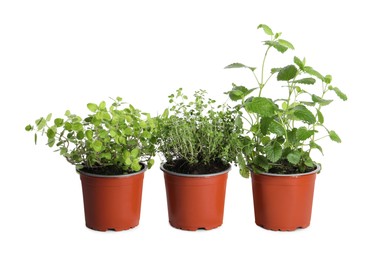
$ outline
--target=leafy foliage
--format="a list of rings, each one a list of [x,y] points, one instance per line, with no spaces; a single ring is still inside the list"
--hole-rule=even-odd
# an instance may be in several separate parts
[[[326,129],[322,108],[331,104],[333,100],[327,99],[327,95],[332,92],[343,101],[347,100],[347,96],[338,88],[331,85],[332,76],[322,74],[306,64],[306,59],[301,59],[296,56],[293,57],[293,63],[282,67],[271,67],[269,76],[264,74],[267,70],[265,64],[270,50],[274,49],[281,53],[285,53],[289,49],[293,50],[294,46],[289,42],[280,38],[282,33],[275,33],[266,25],[262,24],[257,27],[263,30],[269,39],[263,42],[267,47],[262,63],[260,76],[256,75],[257,69],[245,65],[239,66],[232,64],[224,68],[253,68],[252,72],[258,87],[249,89],[243,85],[241,90],[233,82],[233,88],[228,93],[232,101],[240,102],[236,107],[243,108],[243,122],[248,124],[240,138],[243,156],[238,157],[242,176],[247,177],[247,164],[255,172],[297,173],[311,171],[315,165],[310,155],[312,150],[316,149],[323,153],[322,147],[317,144],[318,140],[328,137],[333,141],[339,143],[342,141],[335,131]],[[274,100],[265,95],[264,90],[273,75],[276,75],[276,82],[284,82],[284,87],[287,91],[285,96]]]
[[[176,93],[169,96],[170,107],[165,110],[158,120],[158,150],[163,156],[167,164],[171,164],[175,161],[182,160],[189,165],[194,167],[200,164],[209,165],[219,160],[225,163],[235,162],[239,154],[237,142],[241,133],[242,121],[237,109],[232,109],[224,105],[215,106],[216,101],[206,97],[206,92],[203,90],[196,91],[192,100],[182,93],[181,87]],[[233,96],[244,95],[242,88],[236,87],[232,94]]]
[[[117,168],[122,172],[127,173],[138,171],[142,168],[140,162],[147,162],[150,169],[154,162],[152,157],[155,153],[156,131],[156,124],[155,119],[151,118],[149,114],[143,113],[131,105],[125,106],[122,98],[118,97],[108,109],[104,100],[98,104],[91,103],[87,104],[87,108],[91,113],[84,118],[74,114],[67,110],[65,114],[65,118],[56,118],[52,121],[50,113],[46,118],[42,117],[36,120],[34,124],[25,126],[25,131],[35,131],[35,143],[37,140],[37,133],[47,137],[47,145],[50,147],[56,146],[61,155],[78,168],[98,168],[111,166]]]

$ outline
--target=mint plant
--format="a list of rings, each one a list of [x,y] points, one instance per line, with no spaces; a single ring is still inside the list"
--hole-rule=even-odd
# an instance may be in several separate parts
[[[85,171],[96,174],[103,174],[116,175],[135,172],[141,170],[142,167],[141,162],[147,162],[149,168],[153,165],[154,161],[151,157],[155,155],[156,128],[155,119],[151,118],[149,114],[144,113],[130,105],[126,106],[121,97],[117,97],[108,108],[104,100],[98,104],[90,103],[86,105],[90,112],[85,118],[72,114],[68,109],[65,113],[65,118],[58,118],[52,119],[52,114],[37,119],[33,125],[30,124],[26,126],[25,131],[35,131],[35,142],[37,144],[38,134],[45,136],[49,147],[57,147],[57,151],[66,158],[68,162]]]
[[[263,43],[266,47],[259,74],[257,68],[238,63],[234,63],[225,67],[226,69],[235,68],[244,68],[251,72],[256,82],[255,88],[248,88],[233,83],[233,88],[227,93],[231,100],[239,102],[238,108],[243,109],[243,121],[248,124],[241,138],[243,156],[239,157],[241,176],[249,177],[249,171],[247,166],[251,166],[253,172],[264,172],[288,174],[301,173],[313,170],[316,166],[311,157],[311,152],[316,149],[323,153],[323,149],[317,142],[327,137],[336,142],[340,143],[341,139],[335,131],[325,127],[325,118],[323,114],[323,108],[330,105],[334,100],[328,98],[329,94],[334,94],[343,101],[347,100],[347,96],[337,87],[332,84],[332,76],[322,74],[313,68],[307,65],[305,58],[293,57],[292,63],[285,66],[273,67],[268,71],[266,67],[267,57],[273,49],[283,54],[288,50],[294,50],[294,46],[288,41],[281,38],[281,33],[274,33],[268,25],[260,24],[257,29],[262,29],[268,37]],[[285,87],[285,93],[282,97],[273,99],[265,94],[267,85],[274,76],[276,76],[278,86],[273,86],[269,89],[270,93],[278,92],[277,87]]]
[[[228,168],[230,162],[235,162],[239,152],[239,136],[241,133],[242,122],[238,111],[225,105],[216,105],[216,101],[206,97],[206,91],[202,90],[196,91],[191,101],[179,88],[176,93],[169,96],[169,101],[171,104],[158,119],[158,150],[164,158],[166,169],[181,173],[200,174],[218,172]]]

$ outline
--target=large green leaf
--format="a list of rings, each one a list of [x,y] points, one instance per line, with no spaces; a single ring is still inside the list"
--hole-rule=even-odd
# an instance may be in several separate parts
[[[87,105],[88,109],[92,112],[96,112],[98,108],[98,106],[96,104],[92,103],[88,103]]]
[[[291,164],[295,165],[299,163],[301,158],[301,153],[298,151],[294,151],[292,152],[287,155],[287,159]]]
[[[273,142],[272,144],[265,147],[266,155],[268,159],[269,160],[274,163],[278,161],[281,158],[282,154],[282,149],[281,145],[277,142]]]
[[[305,66],[303,61],[302,61],[297,57],[295,55],[294,60],[294,62],[302,71],[304,67]]]
[[[280,70],[277,76],[277,80],[280,81],[288,81],[296,77],[298,71],[296,67],[297,66],[292,65],[288,65]]]
[[[331,103],[334,100],[326,100],[314,94],[312,96],[312,101],[318,103],[322,106],[325,106]]]
[[[267,159],[267,158],[264,157],[260,155],[259,155],[255,157],[253,161],[253,164],[258,166],[258,167],[263,169],[266,172],[268,172],[269,168],[269,163]]]
[[[319,72],[315,70],[312,67],[306,66],[303,69],[303,71],[311,75],[316,77],[321,80],[324,81],[324,79],[323,75],[319,73]]]
[[[264,44],[270,46],[274,48],[278,51],[282,53],[286,52],[288,49],[289,48],[285,46],[276,41],[265,41]]]
[[[268,130],[269,126],[273,119],[269,117],[263,117],[260,121],[260,129],[263,135],[266,135]]]
[[[281,136],[285,135],[285,130],[283,126],[276,121],[274,120],[272,120],[269,126],[269,129],[273,134],[274,132],[277,136]]]
[[[270,27],[264,24],[260,24],[257,28],[258,29],[262,28],[267,35],[272,36],[273,34],[273,32]]]
[[[293,108],[293,113],[298,119],[303,121],[309,124],[314,124],[316,121],[315,117],[311,111],[306,108],[306,107],[302,105],[298,105]]]
[[[311,85],[315,84],[316,80],[314,78],[308,77],[310,78],[304,78],[293,81],[293,83],[304,84]]]
[[[245,65],[241,63],[233,63],[225,67],[225,69],[238,68],[247,68],[253,71],[257,68],[253,67],[250,67]]]
[[[272,117],[277,109],[274,103],[269,99],[262,97],[254,97],[251,101],[247,102],[245,102],[245,108],[249,113],[252,112],[256,113],[264,117]]]
[[[92,143],[92,147],[96,152],[100,152],[102,149],[103,145],[101,141],[97,140]]]
[[[280,44],[290,49],[294,50],[294,48],[293,44],[288,41],[283,39],[279,39],[278,42]]]
[[[305,127],[302,127],[298,128],[296,132],[296,136],[297,140],[302,141],[307,139],[311,137],[315,132],[314,130],[309,130]]]
[[[331,86],[329,86],[329,89],[335,92],[337,96],[343,100],[344,101],[346,101],[348,99],[346,94],[343,93],[339,88]]]

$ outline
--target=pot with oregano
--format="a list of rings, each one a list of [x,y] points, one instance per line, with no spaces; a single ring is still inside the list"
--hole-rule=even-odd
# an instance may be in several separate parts
[[[26,131],[35,131],[35,144],[39,133],[46,138],[48,147],[56,147],[58,152],[70,163],[76,166],[76,170],[80,175],[82,186],[86,226],[91,229],[103,231],[110,230],[125,230],[139,225],[144,172],[154,164],[152,157],[155,153],[156,130],[155,119],[126,103],[122,102],[122,98],[118,97],[108,107],[104,101],[98,104],[90,103],[86,107],[92,112],[83,118],[66,110],[64,118],[58,118],[52,119],[51,113],[46,117],[42,117],[36,120],[35,124],[26,126]]]
[[[216,101],[206,97],[206,92],[202,90],[196,91],[191,100],[182,92],[182,89],[178,89],[175,94],[169,96],[170,107],[166,109],[158,121],[158,141],[157,150],[162,156],[161,169],[164,173],[167,198],[169,221],[173,227],[186,230],[211,229],[221,226],[223,222],[223,217],[227,175],[231,168],[230,163],[235,162],[239,153],[238,148],[240,147],[238,143],[242,125],[239,112],[225,105],[216,105]]]
[[[225,68],[245,68],[252,74],[257,84],[252,88],[247,88],[233,83],[233,87],[228,93],[231,100],[239,102],[238,106],[243,112],[244,134],[240,136],[243,156],[238,157],[241,175],[248,178],[251,169],[255,219],[257,225],[272,230],[293,230],[309,226],[311,216],[313,196],[316,174],[320,172],[322,166],[311,158],[314,150],[324,153],[319,143],[320,139],[329,138],[333,141],[340,143],[341,139],[335,131],[328,128],[325,124],[324,110],[332,103],[331,95],[345,101],[347,97],[341,90],[333,85],[331,75],[324,75],[306,64],[306,58],[293,57],[292,63],[284,66],[278,65],[267,70],[266,66],[268,55],[273,51],[282,54],[289,50],[293,50],[294,46],[288,41],[281,38],[281,33],[274,33],[268,25],[260,24],[257,29],[262,29],[269,38],[262,43],[266,46],[262,63],[259,69],[239,63],[230,64]]]

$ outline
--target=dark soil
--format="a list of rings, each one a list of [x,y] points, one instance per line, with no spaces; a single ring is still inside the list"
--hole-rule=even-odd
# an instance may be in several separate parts
[[[291,174],[297,174],[310,172],[315,170],[317,168],[315,167],[305,167],[307,168],[303,171],[298,168],[291,165],[288,164],[290,163],[283,163],[270,168],[269,173],[280,174],[288,175]]]
[[[119,175],[123,175],[131,173],[132,172],[125,172],[121,167],[114,165],[116,166],[110,165],[112,166],[100,166],[90,167],[85,167],[79,170],[81,171],[92,174],[99,175],[105,175],[112,176]]]
[[[218,159],[208,164],[200,163],[195,164],[193,165],[189,165],[189,164],[186,160],[180,159],[172,162],[168,162],[164,164],[164,168],[170,171],[179,173],[197,175],[216,173],[224,171],[229,168],[229,165]]]

